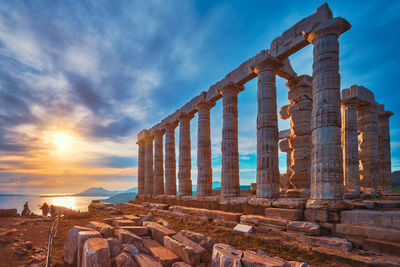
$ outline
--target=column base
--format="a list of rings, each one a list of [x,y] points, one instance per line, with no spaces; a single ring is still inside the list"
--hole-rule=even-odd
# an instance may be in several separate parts
[[[293,189],[288,189],[285,196],[287,198],[309,198],[310,192],[310,190],[308,189],[295,189],[291,188]]]

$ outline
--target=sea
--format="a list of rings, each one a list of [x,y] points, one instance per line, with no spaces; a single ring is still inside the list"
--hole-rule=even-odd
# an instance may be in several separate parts
[[[56,206],[61,206],[73,209],[81,212],[88,211],[88,206],[92,200],[101,200],[108,199],[108,197],[90,196],[72,196],[68,195],[62,196],[58,195],[54,196],[24,195],[0,195],[0,209],[7,209],[16,208],[19,214],[22,212],[24,203],[28,201],[30,210],[36,214],[41,214],[40,206],[45,202],[50,206],[52,204]]]

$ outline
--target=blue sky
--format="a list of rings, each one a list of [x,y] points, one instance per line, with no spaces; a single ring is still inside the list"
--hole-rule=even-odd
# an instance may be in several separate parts
[[[0,191],[23,192],[75,192],[91,186],[103,186],[109,189],[122,189],[136,186],[137,158],[136,133],[144,128],[149,128],[221,79],[229,72],[263,49],[269,48],[270,42],[302,18],[312,14],[323,1],[151,1],[0,1]],[[343,89],[355,84],[362,85],[374,91],[377,101],[396,114],[391,119],[392,170],[400,169],[400,151],[399,106],[396,99],[400,99],[398,87],[400,34],[400,1],[329,1],[334,16],[346,18],[353,27],[340,37],[340,70]],[[257,107],[256,80],[246,83],[246,88],[239,96],[239,143],[241,184],[248,184],[255,181],[256,158],[256,123]],[[222,116],[220,100],[211,113],[212,149],[214,178],[220,180],[220,151]],[[312,74],[312,45],[289,57],[297,74]],[[192,121],[192,179],[196,182],[197,115]],[[285,80],[277,78],[278,108],[288,103]],[[280,154],[280,165],[282,172],[286,169],[285,154]],[[280,131],[288,128],[290,122],[279,120]]]

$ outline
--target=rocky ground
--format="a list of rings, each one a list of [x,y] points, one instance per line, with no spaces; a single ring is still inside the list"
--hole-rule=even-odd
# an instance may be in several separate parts
[[[216,242],[229,244],[234,247],[241,250],[262,250],[269,256],[282,258],[288,261],[296,261],[305,262],[312,266],[352,266],[351,263],[338,261],[335,257],[326,255],[313,251],[308,247],[295,242],[291,243],[282,243],[278,237],[272,237],[267,239],[234,231],[230,228],[223,226],[218,226],[207,222],[193,221],[189,218],[183,219],[178,217],[154,215],[156,221],[162,219],[168,221],[169,227],[177,232],[181,230],[191,230],[214,238]],[[37,218],[29,219],[18,217],[16,218],[1,218],[0,225],[1,232],[0,237],[0,252],[1,266],[41,266],[45,263],[46,248],[48,233],[52,223],[51,219]],[[110,215],[105,211],[91,212],[88,216],[80,216],[80,218],[62,218],[60,228],[54,244],[52,259],[52,266],[69,266],[63,262],[63,249],[66,236],[69,230],[74,226],[87,226],[90,221],[101,221],[105,218],[121,216],[119,215]],[[147,214],[149,211],[123,206],[117,206],[124,214]]]

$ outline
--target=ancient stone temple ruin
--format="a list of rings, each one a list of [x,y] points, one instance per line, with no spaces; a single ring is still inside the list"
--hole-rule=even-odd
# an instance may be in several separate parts
[[[346,237],[356,246],[361,242],[364,246],[379,250],[381,239],[377,236],[360,241],[359,236],[351,230],[354,225],[372,225],[400,230],[400,211],[381,212],[374,209],[390,200],[391,190],[391,174],[389,118],[393,113],[377,102],[372,91],[357,84],[341,91],[339,68],[339,36],[351,28],[350,22],[340,17],[334,17],[328,5],[324,4],[308,17],[304,18],[271,42],[269,49],[261,51],[229,73],[222,79],[152,127],[139,132],[137,137],[138,151],[138,195],[135,202],[156,202],[171,205],[173,210],[180,206],[240,213],[240,221],[255,224],[266,218],[274,218],[297,221],[319,222],[320,226],[335,236]],[[238,138],[238,94],[245,90],[245,83],[257,77],[258,95],[257,134],[257,171],[255,195],[240,190]],[[210,120],[210,111],[221,98],[223,109],[221,176],[221,193],[213,192],[212,183]],[[297,74],[292,68],[288,57],[308,45],[313,45],[313,76]],[[196,112],[198,116],[197,151],[197,184],[196,195],[192,197],[190,124]],[[276,79],[277,75],[287,80],[289,105],[277,108]],[[278,150],[287,153],[287,172],[279,174]],[[281,119],[290,119],[290,129],[278,131],[278,112]],[[179,125],[179,151],[175,151],[175,130]],[[400,231],[397,237],[393,242],[400,242]],[[393,244],[395,248],[400,248],[399,243]],[[246,217],[252,214],[264,216]],[[178,194],[176,180],[178,179]]]

